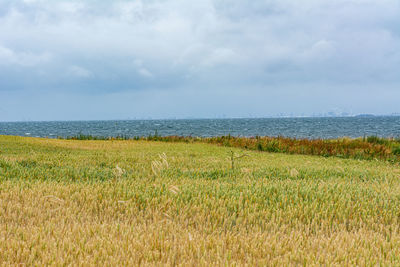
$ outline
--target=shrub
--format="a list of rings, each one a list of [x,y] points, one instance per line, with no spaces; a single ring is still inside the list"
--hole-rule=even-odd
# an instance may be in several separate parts
[[[394,147],[392,150],[393,155],[400,155],[400,146],[396,146],[398,147]]]
[[[377,136],[368,136],[367,138],[367,142],[370,143],[383,145],[388,143],[388,141],[382,138],[380,138]]]
[[[263,144],[259,143],[257,145],[257,150],[259,151],[263,151],[264,150],[262,145]]]

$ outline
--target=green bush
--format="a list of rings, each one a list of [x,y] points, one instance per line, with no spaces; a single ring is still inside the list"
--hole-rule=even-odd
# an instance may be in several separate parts
[[[396,146],[398,147],[394,147],[392,150],[393,155],[400,155],[400,146]]]
[[[367,138],[367,142],[370,143],[384,145],[388,143],[388,141],[384,139],[377,136],[368,136]]]

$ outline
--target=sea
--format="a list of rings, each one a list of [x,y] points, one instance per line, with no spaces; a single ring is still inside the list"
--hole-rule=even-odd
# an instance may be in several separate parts
[[[10,135],[55,138],[76,136],[81,134],[86,135],[109,137],[122,136],[126,137],[147,136],[152,135],[169,136],[173,135],[206,137],[227,135],[248,137],[257,136],[281,136],[297,138],[322,139],[345,137],[353,138],[367,136],[391,137],[400,138],[400,116],[360,116],[358,117],[322,117],[300,118],[243,118],[221,119],[178,119],[156,120],[128,120],[64,121],[40,121],[18,122],[0,122],[0,135]]]

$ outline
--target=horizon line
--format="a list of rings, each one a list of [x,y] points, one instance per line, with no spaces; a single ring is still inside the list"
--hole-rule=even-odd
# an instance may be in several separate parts
[[[170,121],[179,120],[218,120],[241,119],[277,119],[311,118],[337,118],[372,117],[395,117],[400,116],[400,113],[382,114],[359,113],[361,114],[339,115],[296,115],[285,115],[265,116],[243,117],[182,117],[178,117],[170,118],[172,117],[158,118],[150,118],[152,117],[144,118],[137,118],[115,119],[79,119],[41,120],[6,120],[4,121],[0,120],[0,123],[13,123],[36,122],[69,122],[108,121],[149,121],[172,120]]]

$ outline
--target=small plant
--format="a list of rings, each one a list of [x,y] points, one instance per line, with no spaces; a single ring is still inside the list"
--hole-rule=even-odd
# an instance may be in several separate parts
[[[257,150],[259,151],[263,151],[264,149],[261,143],[259,142],[257,145]]]
[[[274,140],[271,140],[271,141],[267,143],[267,145],[265,149],[268,152],[280,152],[279,148],[279,144]]]
[[[231,165],[231,170],[234,170],[235,168],[235,160],[239,159],[243,157],[250,156],[246,154],[243,154],[239,156],[235,156],[234,150],[233,152],[231,149],[230,153]]]
[[[392,150],[393,155],[400,156],[400,146],[396,146],[398,147],[394,147]]]
[[[115,179],[120,179],[124,173],[125,171],[117,165],[116,164],[115,170],[114,168],[113,172]]]
[[[151,167],[152,171],[155,176],[159,176],[161,174],[162,170],[167,169],[169,168],[169,164],[167,160],[167,157],[165,153],[161,153],[163,154],[159,154],[159,160],[156,160],[152,161]]]

